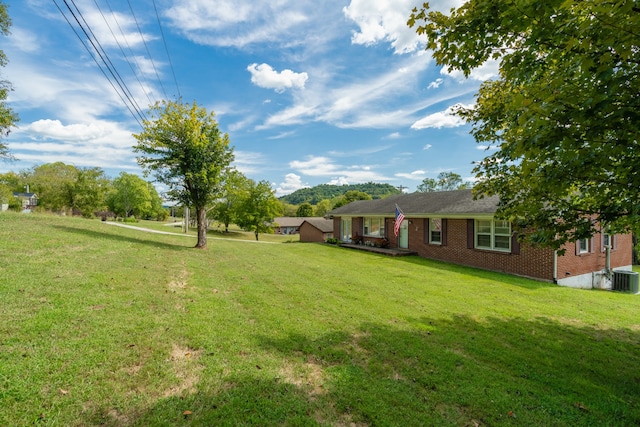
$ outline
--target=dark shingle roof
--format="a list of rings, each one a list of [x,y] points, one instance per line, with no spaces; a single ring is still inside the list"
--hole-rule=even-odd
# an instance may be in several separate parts
[[[278,224],[279,227],[299,227],[306,218],[304,217],[276,217],[275,219],[274,217],[274,222]]]
[[[406,194],[393,195],[383,199],[354,201],[344,206],[337,208],[329,213],[334,216],[353,215],[363,216],[370,215],[377,215],[394,216],[396,203],[405,216],[420,216],[436,214],[442,216],[473,215],[490,215],[495,214],[499,200],[497,196],[486,197],[474,200],[472,190],[455,190],[453,191],[431,192],[418,192]]]
[[[306,222],[313,226],[319,230],[324,233],[333,232],[333,220],[327,219],[316,217],[318,218],[306,218],[304,222]]]

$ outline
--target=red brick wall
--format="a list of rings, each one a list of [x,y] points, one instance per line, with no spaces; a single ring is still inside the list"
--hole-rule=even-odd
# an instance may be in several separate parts
[[[300,241],[305,242],[324,242],[325,238],[324,233],[320,230],[307,222],[304,222],[300,228]]]
[[[553,250],[537,248],[520,245],[520,254],[515,254],[502,252],[467,248],[467,219],[447,219],[447,230],[446,245],[433,245],[425,242],[425,233],[426,221],[422,219],[410,219],[409,228],[409,250],[417,252],[420,256],[494,271],[498,271],[550,281],[553,280]],[[396,239],[392,232],[392,247],[397,246]]]
[[[421,218],[417,219],[409,218],[409,240],[408,249],[425,258],[440,260],[452,263],[551,281],[554,279],[554,254],[552,249],[533,247],[521,244],[518,254],[467,248],[467,219],[447,219],[447,228],[446,245],[433,245],[425,242],[425,231],[426,221]],[[601,250],[601,235],[595,235],[593,244],[596,251],[585,255],[575,255],[575,243],[567,245],[565,256],[557,256],[557,275],[559,279],[601,270],[605,267],[605,254]],[[615,235],[617,249],[612,251],[611,262],[613,268],[632,264],[632,235]],[[386,233],[392,248],[398,248],[398,239],[393,233],[394,218],[387,218],[385,222]],[[362,218],[353,218],[353,233],[355,234],[362,222]],[[340,226],[340,218],[334,218],[334,234],[339,236]]]
[[[584,254],[576,255],[576,243],[570,243],[566,245],[566,251],[564,256],[558,256],[558,279],[560,279],[601,270],[605,268],[606,260],[606,254],[602,249],[602,235],[596,234],[590,241],[590,252]],[[614,236],[614,248],[611,252],[611,267],[616,268],[624,266],[628,266],[632,264],[632,234]]]

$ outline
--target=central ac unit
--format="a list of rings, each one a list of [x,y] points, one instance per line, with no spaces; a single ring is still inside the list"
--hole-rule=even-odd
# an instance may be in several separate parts
[[[639,277],[638,273],[631,271],[617,270],[619,271],[613,271],[613,277],[612,290],[625,292],[638,293],[639,291]]]

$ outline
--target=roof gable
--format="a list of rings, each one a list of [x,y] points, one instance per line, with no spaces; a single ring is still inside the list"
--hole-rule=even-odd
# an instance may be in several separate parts
[[[334,225],[332,220],[318,217],[316,218],[306,218],[303,224],[306,222],[307,223],[316,228],[322,232],[326,233],[333,232]]]
[[[275,218],[274,219],[274,223],[277,223],[279,227],[298,227],[306,220],[310,219],[310,217],[277,217]]]

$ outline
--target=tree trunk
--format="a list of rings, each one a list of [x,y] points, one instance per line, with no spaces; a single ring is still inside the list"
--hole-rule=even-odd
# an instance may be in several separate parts
[[[203,249],[207,247],[207,230],[206,211],[206,207],[196,207],[197,229],[197,243],[195,247]]]
[[[259,235],[257,227],[255,231],[255,236],[257,242],[259,239]]]

